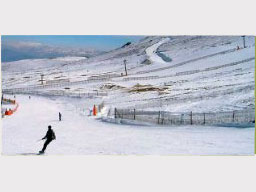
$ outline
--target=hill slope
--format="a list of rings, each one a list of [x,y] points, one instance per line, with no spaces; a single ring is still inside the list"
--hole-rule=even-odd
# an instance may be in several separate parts
[[[194,111],[206,112],[211,111],[225,111],[247,109],[255,109],[254,98],[255,42],[254,37],[246,37],[246,48],[243,48],[243,41],[241,37],[237,36],[155,36],[151,37],[147,37],[137,42],[88,59],[81,59],[70,61],[55,61],[50,64],[41,65],[41,60],[32,60],[18,63],[18,65],[13,63],[3,63],[2,67],[3,73],[3,89],[24,88],[31,87],[27,90],[22,91],[32,93],[35,91],[50,95],[58,93],[65,94],[81,95],[90,92],[103,92],[105,96],[97,99],[93,98],[90,103],[97,104],[103,102],[109,107],[115,107],[173,111],[177,112]],[[40,74],[43,74],[47,84],[42,88],[40,86]],[[122,76],[125,74],[124,63],[125,59],[127,63],[128,76]],[[32,66],[28,63],[35,63]],[[31,67],[40,65],[40,67]]]

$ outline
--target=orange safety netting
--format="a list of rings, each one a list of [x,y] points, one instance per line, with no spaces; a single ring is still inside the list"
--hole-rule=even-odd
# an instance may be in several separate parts
[[[17,104],[16,105],[14,109],[11,109],[7,110],[7,108],[4,114],[5,115],[11,115],[15,112],[16,112],[19,106],[19,105],[15,100],[7,99],[4,98],[3,101],[13,104]]]
[[[94,104],[93,111],[93,116],[96,116],[97,114],[97,109],[95,105]]]

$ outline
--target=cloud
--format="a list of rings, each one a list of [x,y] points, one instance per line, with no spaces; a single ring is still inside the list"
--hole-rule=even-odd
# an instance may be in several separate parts
[[[42,44],[37,42],[23,41],[4,40],[2,43],[2,62],[13,61],[24,59],[48,58],[60,57],[65,56],[81,56],[90,57],[102,52],[103,51],[99,51],[92,48],[85,48],[67,47],[63,47],[48,45]]]
[[[31,48],[43,46],[41,43],[37,42],[20,41],[10,41],[4,40],[2,41],[2,45],[3,47],[7,47],[18,48],[16,49],[21,48]]]

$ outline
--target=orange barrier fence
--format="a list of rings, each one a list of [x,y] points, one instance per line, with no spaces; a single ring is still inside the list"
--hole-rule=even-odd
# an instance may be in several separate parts
[[[5,115],[11,115],[16,112],[19,106],[18,102],[14,109],[11,109],[7,110],[6,108]]]
[[[93,116],[96,116],[97,114],[97,109],[95,105],[94,104],[93,111]]]
[[[6,110],[5,113],[5,115],[12,115],[12,110]]]
[[[13,104],[17,104],[16,105],[14,109],[10,109],[8,110],[7,108],[4,114],[2,114],[2,117],[4,117],[4,115],[11,115],[16,112],[19,106],[19,105],[16,101],[16,100],[7,99],[3,98],[3,101],[6,102]]]

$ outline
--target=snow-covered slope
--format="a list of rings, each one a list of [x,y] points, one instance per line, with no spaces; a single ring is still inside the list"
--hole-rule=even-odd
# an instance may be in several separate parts
[[[3,122],[3,129],[2,133],[3,137],[2,151],[4,155],[36,155],[42,148],[44,141],[37,141],[44,136],[47,130],[47,126],[50,124],[55,132],[57,139],[51,142],[46,151],[46,155],[97,155],[104,154],[113,155],[117,154],[121,155],[125,154],[132,155],[136,154],[143,155],[201,155],[254,155],[254,129],[250,128],[243,129],[222,127],[199,126],[193,127],[188,126],[180,127],[141,126],[125,125],[122,126],[118,124],[106,123],[87,116],[80,115],[78,108],[83,106],[78,105],[79,101],[66,99],[52,99],[33,96],[29,100],[27,96],[18,96],[17,98],[21,104],[19,110],[12,116],[5,118]],[[61,111],[63,119],[60,123],[57,119],[59,110]],[[72,102],[77,103],[77,106],[71,105]]]
[[[47,92],[61,91],[68,94],[79,90],[79,93],[86,93],[92,91],[102,91],[107,92],[108,96],[102,97],[101,101],[110,107],[136,108],[141,109],[177,111],[220,111],[240,109],[254,109],[254,85],[255,39],[251,36],[245,37],[246,47],[243,47],[243,38],[238,36],[148,36],[138,42],[88,59],[78,58],[72,59],[34,60],[26,60],[8,63],[3,63],[3,88],[6,89],[30,87],[28,91],[35,90],[40,84],[40,74],[44,74],[45,80],[49,82],[55,82],[54,86],[49,84],[43,89],[36,90]],[[153,91],[144,91],[130,92],[134,87],[138,83],[142,85],[148,85],[160,88],[164,88],[165,92]],[[121,76],[125,73],[124,66],[124,60],[127,60],[127,66],[128,76]],[[170,58],[169,62],[164,61],[158,53]],[[113,85],[115,89],[105,87],[109,84]],[[97,79],[97,82],[91,82],[92,79]],[[147,59],[151,62],[143,62]],[[201,102],[205,104],[202,107]]]
[[[7,72],[18,72],[27,71],[38,70],[40,69],[45,70],[48,68],[53,69],[57,67],[60,67],[68,63],[69,64],[73,62],[80,61],[87,59],[86,57],[56,57],[58,58],[46,59],[28,59],[10,62],[3,62],[2,65],[2,71]]]
[[[103,116],[108,115],[108,109],[119,108],[152,111],[164,111],[177,113],[192,112],[221,112],[237,110],[255,110],[254,80],[255,64],[255,37],[246,37],[246,47],[243,47],[243,38],[238,36],[150,36],[130,45],[90,58],[68,58],[24,60],[2,64],[2,84],[3,92],[23,93],[34,94],[30,99],[25,95],[15,95],[20,105],[19,110],[12,116],[4,118],[3,125],[3,154],[26,155],[34,154],[41,149],[43,143],[35,140],[42,138],[48,125],[52,124],[58,139],[50,144],[47,150],[47,154],[170,154],[231,155],[254,155],[254,128],[240,128],[217,126],[171,126],[151,125],[141,126],[132,124],[128,121],[121,121],[130,125],[117,124],[107,118],[103,117],[104,123],[99,119],[87,116],[94,105],[105,104]],[[63,122],[56,121],[60,110],[63,115]],[[40,83],[41,73],[44,75],[44,86]],[[124,59],[126,62],[128,75],[124,77],[125,72]],[[44,97],[34,95],[42,95],[47,96],[57,95],[60,97]],[[6,97],[14,98],[13,94]]]

